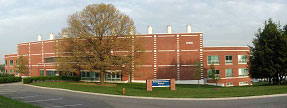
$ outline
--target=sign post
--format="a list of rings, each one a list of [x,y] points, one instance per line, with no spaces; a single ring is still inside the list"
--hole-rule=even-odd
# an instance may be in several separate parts
[[[156,79],[152,80],[146,80],[146,87],[147,91],[152,91],[152,87],[170,87],[170,90],[175,90],[175,79]]]

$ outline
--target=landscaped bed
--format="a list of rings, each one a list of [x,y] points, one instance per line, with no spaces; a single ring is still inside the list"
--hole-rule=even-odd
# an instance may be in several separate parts
[[[126,95],[129,96],[133,96],[156,97],[179,98],[209,98],[232,97],[255,96],[261,95],[280,94],[287,93],[287,85],[283,85],[279,86],[275,85],[269,86],[265,86],[261,84],[256,84],[256,83],[252,86],[229,87],[219,87],[208,85],[200,85],[198,88],[198,85],[176,85],[176,90],[174,91],[170,91],[169,88],[153,88],[153,91],[149,92],[146,91],[146,85],[142,83],[127,83],[111,84],[114,86],[100,86],[97,84],[92,83],[74,82],[36,82],[30,84],[32,85],[55,88],[60,88],[80,91],[89,92],[109,94],[118,95],[122,95],[122,89],[125,88]],[[75,83],[80,83],[78,84]]]
[[[6,97],[0,96],[0,108],[40,108],[40,107],[32,105],[18,101],[11,99]]]

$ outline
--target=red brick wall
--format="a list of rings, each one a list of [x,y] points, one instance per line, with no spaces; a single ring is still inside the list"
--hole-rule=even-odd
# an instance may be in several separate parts
[[[7,62],[7,66],[6,64],[5,68],[7,71],[7,73],[14,74],[16,74],[15,68],[16,70],[15,66],[16,64],[17,54],[8,54],[10,55],[5,55],[5,59]],[[12,65],[14,66],[10,66],[10,60],[13,60],[13,64]],[[10,73],[10,69],[14,70],[13,71],[13,73]]]
[[[142,53],[142,57],[135,60],[137,64],[135,64],[133,74],[133,80],[161,79],[168,79],[173,78],[177,80],[196,80],[200,79],[207,78],[207,69],[209,69],[209,65],[207,65],[207,55],[219,55],[220,61],[220,65],[216,65],[215,68],[220,70],[220,77],[224,78],[219,81],[220,83],[233,82],[235,86],[239,81],[249,81],[250,83],[250,78],[244,78],[238,77],[238,68],[243,68],[247,67],[247,64],[238,64],[237,59],[238,55],[249,55],[249,47],[203,47],[202,33],[181,33],[179,34],[161,34],[139,35],[135,36],[135,43],[143,45],[142,47],[146,50],[143,52],[137,52]],[[39,41],[35,42],[25,43],[18,44],[18,55],[22,55],[29,60],[29,68],[31,72],[30,76],[39,76],[39,69],[44,69],[45,74],[46,76],[46,69],[56,69],[55,64],[51,63],[45,63],[44,58],[49,57],[55,57],[55,50],[56,40],[46,40],[44,41]],[[200,78],[193,77],[194,72],[194,68],[199,67],[194,64],[197,61],[203,64],[198,68],[202,68],[202,74]],[[233,65],[225,65],[225,55],[233,55]],[[225,69],[232,69],[233,69],[234,78],[225,78]],[[13,55],[6,55],[5,60],[16,59],[11,57]],[[124,74],[122,80],[128,80],[128,75]],[[13,67],[6,66],[6,69],[9,69]],[[114,54],[122,54],[116,52]],[[212,82],[210,79],[208,82]],[[9,60],[8,63],[9,66]]]
[[[210,65],[207,64],[207,56],[212,55],[218,55],[219,57],[219,65],[214,65],[215,69],[220,71],[220,79],[219,83],[224,83],[233,82],[234,86],[237,86],[239,82],[246,81],[250,82],[249,83],[249,85],[251,80],[248,76],[248,78],[244,77],[239,77],[238,70],[240,68],[248,68],[248,65],[246,64],[238,64],[238,55],[245,55],[249,56],[249,47],[204,47],[203,50],[204,54],[203,55],[204,62],[204,67],[205,71],[204,74],[207,79],[207,70],[210,69]],[[233,78],[226,78],[225,75],[225,69],[233,69]],[[225,64],[225,56],[227,55],[232,55],[233,60],[233,64]],[[212,83],[215,81],[208,80],[208,82]]]

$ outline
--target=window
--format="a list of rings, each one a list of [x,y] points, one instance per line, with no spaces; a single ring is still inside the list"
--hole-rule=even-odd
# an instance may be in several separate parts
[[[16,70],[16,75],[18,75],[19,71],[20,70]]]
[[[40,76],[44,76],[44,70],[40,69],[42,70],[39,70]]]
[[[13,66],[13,60],[10,60],[10,66]]]
[[[231,55],[227,55],[226,57],[225,55],[225,64],[232,64],[233,63],[232,60],[232,56]]]
[[[245,55],[238,55],[238,64],[246,64],[247,62],[247,56]]]
[[[10,69],[10,74],[13,74],[13,69]]]
[[[208,71],[208,78],[213,78],[215,76],[219,77],[219,70],[215,70],[215,75],[213,77],[212,72],[212,70],[210,68]]]
[[[5,69],[5,73],[7,73],[7,69]]]
[[[226,83],[226,86],[233,86],[233,82],[228,82],[230,83]]]
[[[7,66],[7,60],[5,60],[5,66]]]
[[[46,76],[56,76],[57,73],[56,70],[46,70]]]
[[[225,76],[228,77],[233,77],[233,70],[231,69],[225,69]]]
[[[81,80],[100,80],[100,73],[96,72],[83,72],[79,73],[81,74]]]
[[[47,57],[49,58],[45,58],[45,63],[55,63],[56,62],[56,58],[54,57]]]
[[[121,81],[121,73],[117,72],[113,72],[111,73],[106,73],[105,76],[105,81]]]
[[[239,77],[249,76],[248,75],[248,69],[246,68],[239,68]]]
[[[208,64],[219,64],[219,56],[208,56]]]
[[[248,85],[248,81],[243,81],[245,82],[239,82],[239,86],[246,85]]]

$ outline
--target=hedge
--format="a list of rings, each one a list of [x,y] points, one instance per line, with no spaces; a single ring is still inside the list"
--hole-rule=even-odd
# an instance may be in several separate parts
[[[0,77],[13,77],[14,75],[15,74],[2,73],[0,73]]]
[[[38,82],[51,81],[80,81],[80,77],[78,76],[40,76],[38,77],[28,77],[23,79],[23,83],[26,84],[34,82]]]
[[[0,84],[3,83],[8,83],[15,82],[19,82],[23,79],[20,77],[16,77],[12,76],[14,77],[10,76],[8,77],[0,77]]]

